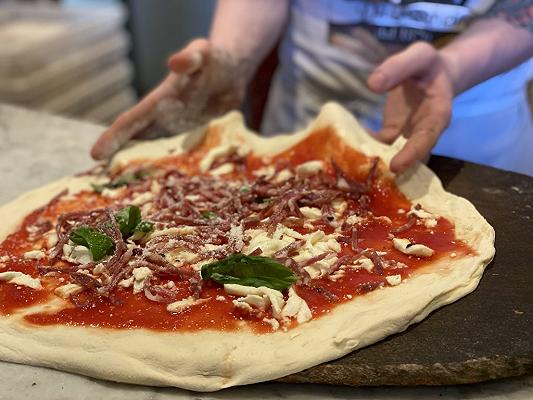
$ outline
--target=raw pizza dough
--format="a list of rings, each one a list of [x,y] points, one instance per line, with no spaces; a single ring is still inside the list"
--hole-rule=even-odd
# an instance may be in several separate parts
[[[390,335],[404,330],[411,324],[421,321],[433,310],[457,300],[475,289],[486,266],[494,256],[494,230],[467,200],[444,191],[438,178],[425,165],[418,165],[396,180],[400,189],[411,201],[420,203],[425,209],[454,221],[457,237],[465,240],[479,254],[452,261],[443,260],[423,269],[400,285],[368,293],[336,307],[333,312],[290,330],[258,335],[248,332],[201,331],[194,333],[152,331],[143,329],[121,330],[68,326],[31,326],[23,322],[20,314],[0,317],[0,360],[50,367],[112,381],[161,386],[175,386],[196,391],[209,391],[278,378],[342,356],[356,349],[372,344]],[[307,129],[292,135],[262,138],[247,130],[239,113],[232,112],[202,128],[172,138],[134,144],[117,154],[111,163],[114,168],[139,158],[151,159],[179,153],[196,145],[207,131],[216,141],[244,143],[259,155],[275,154],[296,144],[316,129],[332,125],[337,134],[349,145],[371,156],[376,155],[388,163],[397,149],[377,142],[369,136],[349,113],[337,104],[330,103],[324,106],[317,118]],[[89,178],[70,177],[28,193],[0,208],[0,241],[17,228],[26,214],[47,202],[66,187],[75,192],[88,187]]]

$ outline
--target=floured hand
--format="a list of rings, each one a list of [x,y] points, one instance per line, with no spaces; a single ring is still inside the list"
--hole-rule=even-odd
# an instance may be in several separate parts
[[[451,117],[451,110],[454,93],[454,86],[445,61],[441,54],[429,44],[419,42],[412,45],[405,50],[388,58],[372,73],[368,80],[368,85],[371,90],[380,93],[388,92],[384,111],[383,128],[376,136],[385,143],[393,143],[401,134],[408,139],[403,147],[390,162],[390,169],[394,172],[402,172],[411,166],[417,161],[422,161],[426,159],[442,133],[448,125]]]
[[[120,115],[111,126],[98,138],[91,151],[92,157],[98,160],[109,158],[130,139],[137,136],[175,134],[205,122],[239,105],[243,99],[246,82],[239,73],[231,56],[219,48],[214,48],[210,42],[205,39],[196,39],[183,49],[169,58],[168,65],[170,72],[163,82],[134,107]]]

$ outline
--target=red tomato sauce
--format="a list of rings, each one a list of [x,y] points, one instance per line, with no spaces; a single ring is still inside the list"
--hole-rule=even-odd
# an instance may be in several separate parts
[[[298,285],[295,290],[307,303],[315,318],[329,312],[337,305],[386,285],[385,276],[399,274],[406,279],[415,271],[453,253],[458,257],[474,254],[473,250],[455,236],[453,223],[441,217],[431,230],[419,224],[396,236],[407,238],[412,242],[427,245],[435,251],[434,255],[428,258],[408,256],[394,249],[389,234],[391,229],[405,224],[408,220],[406,213],[411,207],[410,201],[399,191],[391,177],[380,175],[369,194],[370,208],[374,216],[386,216],[392,221],[392,225],[382,220],[369,220],[358,227],[359,247],[388,252],[383,259],[392,259],[408,265],[404,268],[384,271],[383,276],[361,269],[346,269],[343,278],[335,282],[326,277],[313,281],[311,286]],[[143,328],[168,331],[195,331],[205,329],[238,330],[244,320],[256,332],[270,332],[272,327],[261,319],[272,317],[270,310],[258,315],[252,316],[235,309],[231,300],[238,297],[226,294],[221,285],[207,281],[200,297],[208,300],[204,303],[177,314],[168,313],[165,304],[149,301],[143,293],[133,294],[131,289],[116,288],[112,302],[105,298],[84,292],[77,298],[78,306],[70,304],[60,311],[52,313],[43,312],[25,316],[28,322],[37,325],[69,325],[103,327],[122,329]],[[26,227],[47,219],[55,221],[60,213],[108,206],[114,201],[92,192],[83,192],[72,197],[55,202],[28,215],[18,231],[9,236],[0,245],[0,257],[4,255],[15,256],[12,260],[0,264],[0,271],[20,271],[41,279],[47,290],[35,290],[25,287],[0,282],[0,313],[5,315],[24,308],[47,301],[54,296],[53,289],[62,285],[60,278],[68,278],[66,274],[43,278],[36,267],[46,265],[46,260],[26,260],[22,258],[23,253],[32,249],[35,244],[29,241]],[[325,129],[316,132],[292,148],[272,158],[269,163],[294,165],[313,160],[330,161],[333,157],[338,165],[354,179],[362,182],[366,179],[371,158],[345,145],[342,140]],[[198,162],[210,146],[208,142],[204,142],[196,150],[180,155],[172,155],[156,161],[135,162],[135,165],[164,170],[178,168],[190,174],[198,173]],[[248,155],[246,177],[251,179],[253,171],[266,165],[261,158]],[[185,299],[190,293],[186,282],[174,281]],[[315,229],[322,229],[327,235],[334,230],[324,223],[315,225]],[[349,244],[343,244],[341,254],[354,254]],[[226,297],[225,302],[215,299],[222,295]],[[299,228],[300,233],[309,233],[305,228]],[[348,207],[357,208],[353,201]],[[131,192],[127,187],[124,197]],[[330,168],[326,173],[334,173]],[[230,175],[228,179],[239,177]]]
[[[142,293],[133,294],[131,290],[117,288],[114,301],[120,304],[113,304],[108,300],[98,296],[90,296],[86,298],[87,304],[79,307],[73,306],[51,314],[41,313],[27,316],[26,320],[34,324],[42,325],[59,324],[127,329],[136,328],[143,328],[159,330],[180,330],[191,331],[209,328],[219,330],[234,330],[238,328],[238,323],[247,317],[236,312],[231,301],[232,296],[225,295],[228,299],[223,302],[216,300],[216,296],[225,294],[223,288],[208,282],[202,292],[202,298],[209,299],[203,304],[197,305],[179,313],[172,314],[166,310],[166,305],[148,300]],[[188,296],[188,290],[184,288],[184,297]],[[175,284],[183,286],[183,282]]]

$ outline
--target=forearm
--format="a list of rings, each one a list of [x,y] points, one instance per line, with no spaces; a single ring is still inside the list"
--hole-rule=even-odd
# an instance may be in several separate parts
[[[221,48],[229,53],[241,70],[247,80],[252,76],[256,68],[272,48],[278,39],[286,24],[288,18],[289,0],[218,0],[210,34],[210,41],[217,48]]]
[[[512,24],[504,19],[496,17],[476,20],[463,34],[440,51],[452,79],[455,95],[459,94],[473,86],[516,66],[533,56],[533,34],[525,28]]]

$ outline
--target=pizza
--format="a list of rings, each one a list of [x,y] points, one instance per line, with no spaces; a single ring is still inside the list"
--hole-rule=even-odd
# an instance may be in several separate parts
[[[344,355],[407,328],[437,308],[454,301],[474,290],[494,253],[494,230],[467,200],[445,192],[436,176],[422,164],[397,178],[385,167],[396,150],[369,137],[348,112],[335,104],[327,104],[308,129],[292,135],[263,138],[247,130],[239,113],[233,112],[205,126],[176,137],[134,144],[117,154],[111,163],[32,191],[0,209],[0,359],[70,371],[108,380],[207,391],[278,378]]]

